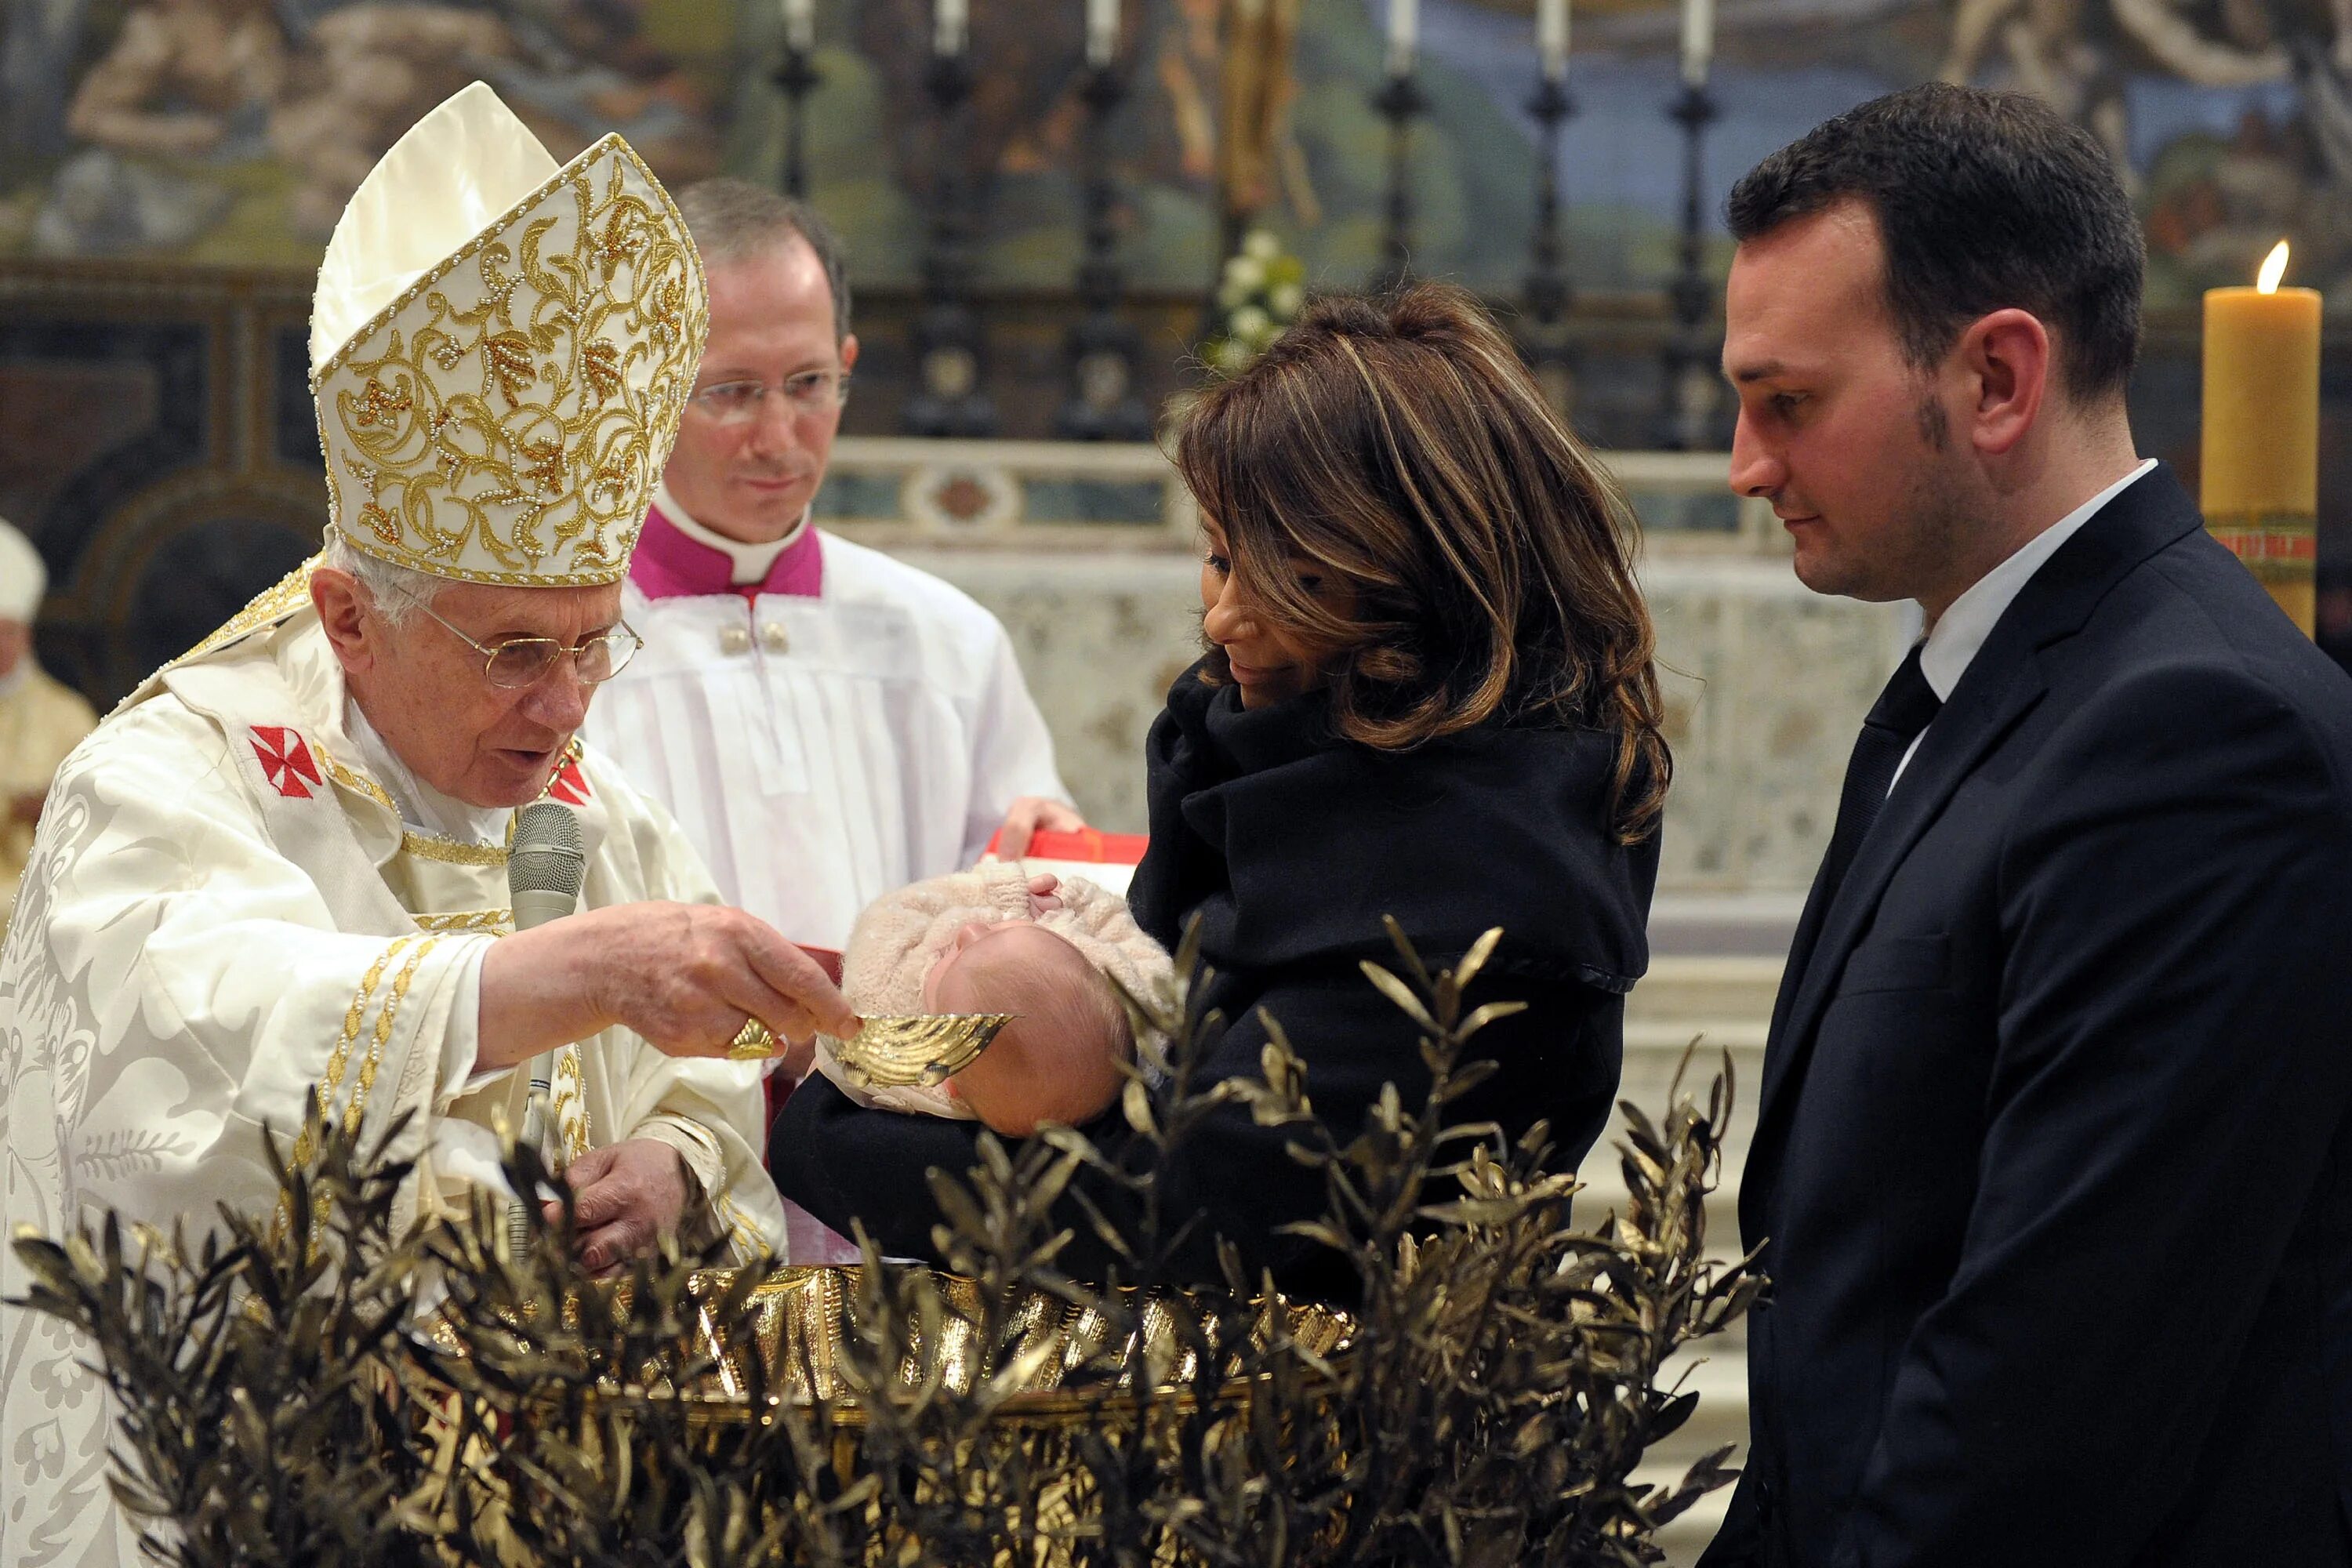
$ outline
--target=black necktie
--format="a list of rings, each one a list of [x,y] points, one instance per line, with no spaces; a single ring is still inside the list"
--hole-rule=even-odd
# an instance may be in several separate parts
[[[1935,718],[1942,704],[1922,671],[1919,647],[1915,647],[1892,678],[1865,719],[1850,760],[1835,826],[1824,867],[1824,891],[1833,896],[1886,799],[1900,763],[1911,743]]]

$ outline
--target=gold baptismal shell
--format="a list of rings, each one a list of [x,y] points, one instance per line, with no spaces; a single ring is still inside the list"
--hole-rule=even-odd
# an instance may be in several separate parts
[[[990,1013],[867,1017],[855,1039],[826,1041],[844,1072],[865,1087],[935,1086],[974,1062],[1013,1016]]]

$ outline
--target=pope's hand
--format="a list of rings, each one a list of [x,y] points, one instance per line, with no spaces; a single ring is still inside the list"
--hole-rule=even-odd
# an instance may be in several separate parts
[[[481,975],[478,1070],[504,1067],[617,1025],[630,1029],[668,1056],[724,1057],[748,1019],[757,1018],[782,1041],[803,1046],[819,1030],[845,1038],[856,1034],[859,1021],[815,960],[752,915],[724,907],[648,901],[590,910],[498,941],[485,957]]]
[[[591,1150],[566,1168],[562,1177],[573,1191],[581,1264],[593,1275],[616,1269],[632,1257],[656,1249],[661,1237],[677,1231],[688,1194],[688,1175],[683,1158],[671,1144],[641,1137]],[[551,1223],[560,1216],[561,1204],[549,1203],[545,1211]]]
[[[1015,860],[1025,855],[1036,831],[1073,832],[1084,829],[1087,824],[1073,805],[1047,797],[1025,796],[1013,800],[1002,825],[995,852],[1001,860]]]

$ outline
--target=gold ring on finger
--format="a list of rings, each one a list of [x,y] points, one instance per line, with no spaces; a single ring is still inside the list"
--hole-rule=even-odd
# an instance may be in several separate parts
[[[729,1059],[739,1061],[756,1061],[769,1059],[777,1053],[777,1040],[768,1027],[756,1017],[747,1017],[744,1024],[732,1038],[725,1054]]]

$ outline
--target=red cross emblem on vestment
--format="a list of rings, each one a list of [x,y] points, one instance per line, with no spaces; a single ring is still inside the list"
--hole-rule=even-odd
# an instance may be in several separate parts
[[[267,782],[285,798],[310,799],[310,792],[304,784],[323,786],[323,780],[301,735],[288,727],[252,725],[253,746],[264,770]]]
[[[575,757],[567,755],[553,774],[547,790],[550,798],[568,805],[582,805],[587,804],[591,792]]]

